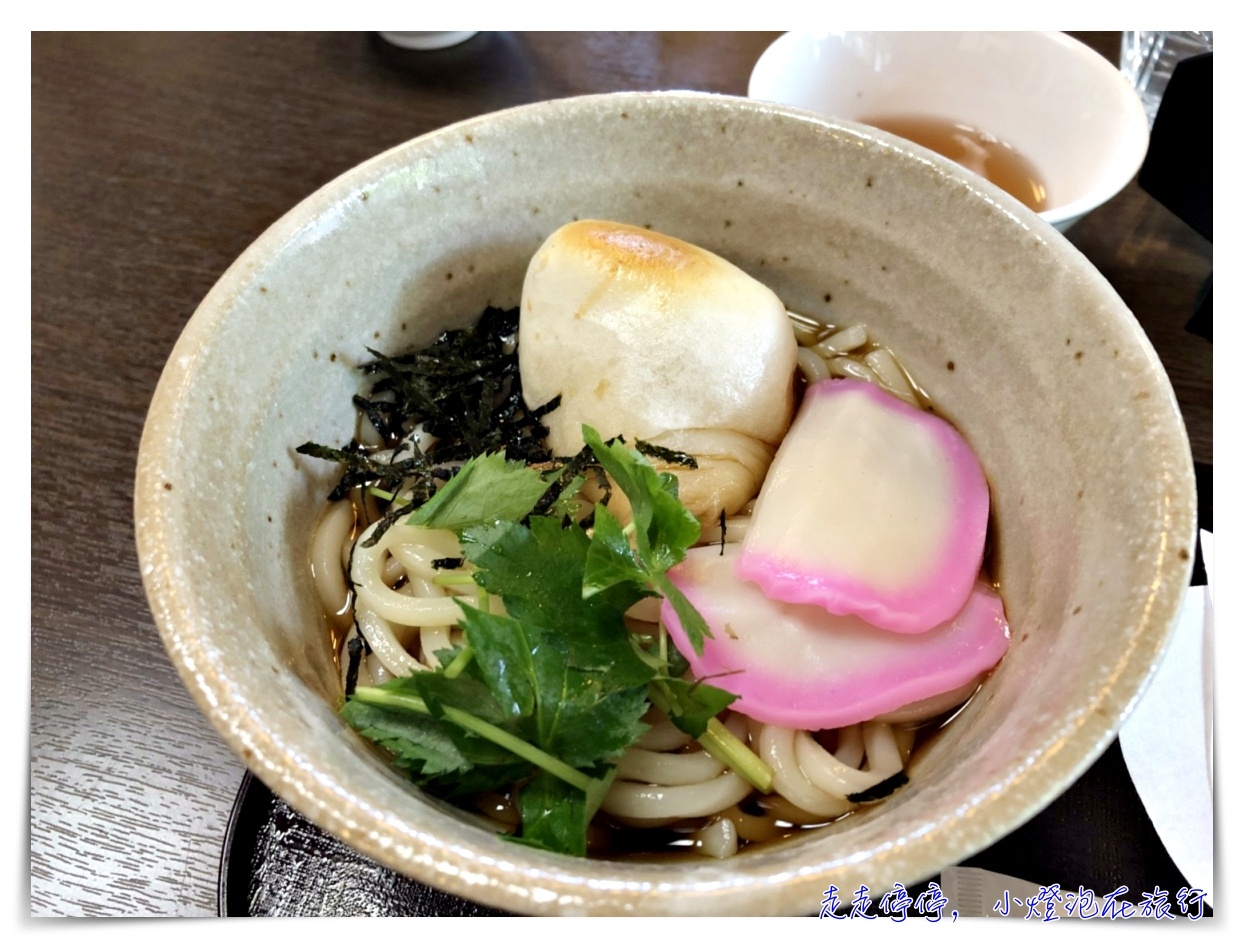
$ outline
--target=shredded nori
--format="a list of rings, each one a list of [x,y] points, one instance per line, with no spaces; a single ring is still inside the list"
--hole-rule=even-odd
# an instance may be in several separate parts
[[[530,517],[543,515],[550,509],[563,492],[578,475],[590,469],[602,471],[592,449],[585,445],[573,457],[564,460],[564,464],[559,473],[536,503],[527,518],[528,523]],[[603,502],[608,503],[608,491],[606,488],[606,497]]]
[[[556,407],[560,400],[529,410],[523,399],[515,340],[518,326],[518,309],[503,310],[489,306],[474,327],[443,333],[432,345],[412,354],[392,358],[370,349],[376,360],[361,367],[364,373],[377,376],[367,404],[381,418],[380,433],[395,442],[419,420],[426,431],[440,439],[432,451],[438,461],[465,460],[483,453],[504,450],[508,458],[535,464],[552,458],[543,440],[549,432],[540,419]]]
[[[401,518],[411,515],[424,503],[428,500],[435,491],[434,481],[420,481],[416,486],[412,500],[406,504],[400,505],[393,504],[385,511],[371,535],[360,544],[365,548],[371,548],[375,546],[391,526]]]
[[[658,459],[669,464],[694,470],[699,468],[697,462],[692,455],[679,451],[653,444],[636,438],[635,446],[638,451],[644,455]]]
[[[366,644],[365,639],[359,634],[349,639],[347,643],[348,662],[345,683],[345,695],[348,699],[355,691],[362,658]]]
[[[432,560],[431,565],[433,569],[439,570],[460,568],[464,563],[464,559],[460,557],[446,557]]]
[[[311,442],[304,443],[296,449],[298,453],[343,464],[346,469],[341,479],[330,493],[328,499],[332,501],[343,499],[353,487],[362,485],[378,487],[392,493],[409,478],[428,474],[430,466],[428,460],[420,454],[416,454],[407,459],[387,462],[377,460],[355,440],[342,448],[332,448]]]
[[[847,801],[858,804],[875,802],[887,797],[899,788],[907,784],[909,780],[904,770],[899,772],[860,792],[846,795]]]
[[[532,410],[524,403],[515,341],[519,310],[487,307],[474,327],[442,333],[432,345],[410,355],[391,357],[368,348],[374,360],[361,366],[363,373],[374,378],[368,394],[355,396],[354,403],[384,440],[382,449],[392,452],[387,460],[376,460],[374,452],[353,441],[340,449],[309,442],[297,447],[298,453],[343,464],[344,474],[328,496],[332,502],[344,498],[355,487],[375,488],[390,494],[412,493],[411,503],[389,509],[367,543],[374,545],[393,522],[425,503],[453,473],[452,465],[483,453],[504,451],[508,459],[532,464],[548,462],[553,458],[544,441],[549,431],[541,419],[560,405],[560,396]],[[437,440],[424,454],[411,436],[418,425]]]
[[[726,541],[726,514],[724,509],[722,508],[719,513],[720,541],[720,547],[719,556],[724,557]]]

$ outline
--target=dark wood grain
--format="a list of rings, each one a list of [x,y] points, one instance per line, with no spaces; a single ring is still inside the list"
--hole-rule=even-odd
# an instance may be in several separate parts
[[[1066,235],[1110,282],[1135,315],[1156,350],[1171,379],[1186,424],[1195,462],[1212,464],[1212,343],[1185,330],[1212,269],[1212,245],[1142,190],[1134,180],[1119,195],[1078,222]],[[1072,36],[1087,44],[1112,63],[1117,63],[1120,49],[1119,32],[1071,32]]]
[[[392,48],[371,34],[286,35],[36,34],[32,37],[32,476],[31,907],[36,914],[214,914],[219,846],[242,768],[199,715],[163,653],[143,597],[132,535],[132,482],[143,418],[165,359],[193,309],[232,260],[287,209],[344,170],[390,146],[454,121],[525,102],[590,92],[677,88],[744,94],[750,67],[775,34],[484,34],[448,50],[418,53]],[[1152,339],[1173,378],[1197,460],[1212,462],[1210,347],[1182,330],[1199,287],[1211,268],[1211,247],[1133,185],[1072,230],[1071,238],[1118,289]]]

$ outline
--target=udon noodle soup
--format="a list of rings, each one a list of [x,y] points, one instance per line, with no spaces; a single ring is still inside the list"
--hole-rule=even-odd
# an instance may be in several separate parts
[[[805,461],[803,412],[876,412],[880,424],[916,424],[936,413],[895,356],[861,324],[833,324],[779,310],[794,367],[787,384],[794,424],[779,448],[725,445],[699,428],[652,443],[630,436],[631,460],[687,501],[677,514],[700,534],[663,570],[651,568],[635,532],[661,533],[645,519],[649,498],[620,489],[636,468],[610,466],[593,437],[570,457],[554,449],[557,413],[574,409],[573,377],[555,391],[533,382],[522,352],[540,291],[529,272],[521,312],[488,310],[474,330],[447,334],[422,353],[365,365],[374,384],[355,401],[359,409],[356,438],[340,450],[305,444],[300,450],[347,467],[312,537],[312,570],[339,659],[347,719],[421,785],[501,833],[557,850],[598,855],[691,853],[714,858],[841,818],[900,790],[915,747],[968,700],[1009,639],[999,603],[974,633],[991,635],[988,655],[970,667],[940,668],[936,640],[986,593],[996,597],[981,572],[983,548],[965,554],[966,589],[945,618],[845,602],[840,593],[869,583],[833,581],[837,550],[811,548],[805,561],[775,565],[763,540],[767,535],[794,536],[772,491],[772,478]],[[616,627],[652,678],[608,693],[584,712],[587,730],[623,729],[631,736],[598,759],[587,759],[577,737],[550,736],[552,710],[539,710],[540,659],[531,659],[534,696],[499,678],[498,665],[522,665],[523,620],[536,627],[558,603],[537,602],[496,594],[500,541],[471,506],[471,481],[503,505],[519,467],[530,473],[523,502],[545,525],[507,513],[505,528],[527,541],[562,529],[546,548],[619,540],[639,565],[627,581],[649,583]],[[763,610],[759,624],[789,623],[787,647],[807,672],[767,668],[767,628],[752,633],[736,625],[752,607]],[[910,667],[911,686],[880,697],[866,683],[877,661]],[[722,612],[716,576],[742,571],[748,562],[758,581],[726,576],[747,600]],[[881,407],[848,407],[851,383],[875,386]],[[819,660],[855,667],[856,681],[814,678]],[[587,555],[585,603],[613,594],[595,587],[592,545]],[[570,649],[545,667],[570,666],[568,681],[586,661]],[[847,642],[851,657],[815,650],[833,636]],[[507,457],[484,483],[479,456]],[[697,643],[695,608],[704,621],[707,637]],[[797,708],[770,711],[788,695]]]

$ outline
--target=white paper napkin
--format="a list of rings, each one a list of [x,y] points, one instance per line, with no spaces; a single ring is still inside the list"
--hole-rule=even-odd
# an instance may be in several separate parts
[[[1119,733],[1121,749],[1135,787],[1169,855],[1192,887],[1203,890],[1207,904],[1213,903],[1213,684],[1212,533],[1201,531],[1201,547],[1210,584],[1189,589],[1174,627],[1170,646],[1152,682]]]

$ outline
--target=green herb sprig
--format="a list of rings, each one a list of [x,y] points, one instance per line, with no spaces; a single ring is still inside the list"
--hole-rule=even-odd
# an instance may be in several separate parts
[[[418,783],[447,798],[519,785],[520,842],[558,852],[585,855],[587,828],[616,773],[616,762],[647,728],[642,718],[654,702],[681,728],[766,792],[771,787],[772,771],[716,718],[736,697],[709,684],[682,680],[684,663],[662,633],[656,645],[643,646],[627,630],[623,615],[641,597],[668,596],[693,643],[711,635],[705,622],[665,575],[699,537],[699,524],[678,500],[676,477],[657,473],[641,455],[584,427],[584,439],[596,462],[629,499],[634,519],[624,528],[602,504],[595,507],[593,532],[567,517],[533,511],[558,483],[558,494],[582,475],[576,472],[564,484],[558,469],[542,473],[495,453],[473,458],[410,518],[417,525],[455,530],[479,587],[504,600],[504,615],[462,605],[467,648],[441,654],[442,669],[355,690],[342,712],[352,726],[393,753],[393,762]]]

